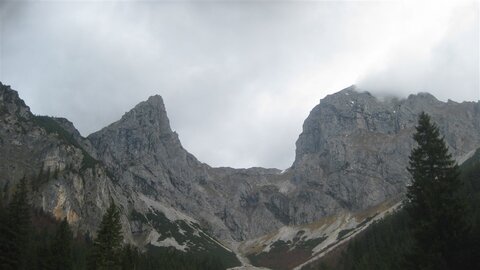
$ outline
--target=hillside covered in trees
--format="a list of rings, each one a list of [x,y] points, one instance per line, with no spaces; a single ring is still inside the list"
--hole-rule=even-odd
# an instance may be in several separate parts
[[[114,204],[108,209],[104,216],[96,238],[92,239],[87,235],[78,234],[74,236],[66,220],[59,221],[50,215],[32,207],[28,202],[29,187],[24,179],[18,186],[11,201],[7,204],[0,200],[0,270],[64,270],[105,269],[127,270],[136,269],[140,270],[167,269],[186,269],[190,270],[201,269],[225,269],[223,262],[214,256],[196,256],[178,251],[173,248],[162,248],[151,246],[145,251],[141,251],[136,247],[123,243],[119,213]]]
[[[349,242],[333,251],[315,263],[303,268],[324,270],[328,269],[345,270],[382,270],[421,269],[440,269],[425,267],[421,268],[418,264],[412,265],[417,254],[411,254],[416,251],[414,229],[421,221],[416,219],[412,219],[412,215],[408,212],[408,204],[395,213],[372,225],[362,233]],[[480,269],[480,207],[480,152],[480,147],[474,155],[462,164],[459,168],[459,180],[461,181],[460,194],[461,201],[466,207],[462,217],[466,222],[467,235],[457,247],[446,247],[451,249],[455,248],[460,258],[458,263],[463,265],[443,266],[443,269]],[[433,246],[438,237],[432,236],[428,245]]]

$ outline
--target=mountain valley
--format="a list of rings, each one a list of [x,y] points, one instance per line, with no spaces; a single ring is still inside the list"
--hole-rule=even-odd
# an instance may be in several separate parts
[[[142,248],[173,248],[182,252],[196,254],[215,253],[229,267],[253,265],[275,269],[298,269],[347,241],[387,214],[396,211],[404,197],[410,178],[406,169],[410,152],[414,145],[413,135],[418,116],[423,111],[427,112],[438,125],[453,156],[460,163],[470,157],[480,145],[480,102],[441,102],[428,93],[421,93],[401,99],[380,100],[362,89],[352,86],[322,99],[306,119],[296,144],[295,160],[289,169],[259,168],[237,169],[225,167],[215,168],[198,160],[183,147],[176,132],[172,131],[163,99],[158,94],[140,103],[114,123],[83,138],[71,122],[64,118],[34,115],[17,92],[0,82],[0,194],[4,201],[9,201],[18,182],[25,177],[31,188],[33,205],[60,220],[65,218],[75,231],[94,236],[103,215],[112,201],[120,208],[122,228],[125,241]]]

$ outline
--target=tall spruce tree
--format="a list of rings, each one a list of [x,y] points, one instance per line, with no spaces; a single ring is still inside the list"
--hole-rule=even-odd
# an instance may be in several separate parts
[[[73,235],[66,218],[58,225],[51,247],[52,259],[52,268],[55,270],[69,270],[73,268],[72,247]]]
[[[120,211],[112,201],[111,205],[107,210],[102,219],[101,225],[98,231],[96,240],[94,240],[93,249],[89,263],[91,269],[103,270],[106,269],[110,270],[115,269],[120,269],[121,266],[120,255],[122,248],[122,243],[123,239],[122,228],[120,221]]]
[[[12,232],[12,238],[10,242],[10,248],[9,252],[14,264],[14,269],[28,269],[28,257],[30,252],[31,232],[32,227],[31,214],[31,207],[29,202],[27,182],[24,176],[17,186],[17,188],[8,207],[8,225]]]
[[[458,167],[448,150],[444,138],[440,136],[439,128],[432,122],[429,115],[422,113],[419,117],[418,124],[414,138],[418,145],[411,152],[408,170],[412,177],[412,183],[408,188],[406,209],[411,219],[411,227],[414,238],[414,248],[408,257],[413,269],[429,269],[433,270],[452,269],[463,269],[466,261],[462,259],[463,254],[462,249],[465,244],[468,229],[466,217],[466,203],[461,194],[462,183],[459,177]]]
[[[8,210],[6,206],[2,201],[2,205],[0,207],[0,269],[4,269],[7,270],[16,268],[17,262],[15,257],[14,259],[14,252],[17,248],[14,248],[14,231],[10,226]]]

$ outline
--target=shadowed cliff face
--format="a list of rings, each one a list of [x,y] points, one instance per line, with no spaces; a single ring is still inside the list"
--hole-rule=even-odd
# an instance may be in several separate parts
[[[174,231],[188,231],[192,228],[191,240],[196,237],[193,232],[199,228],[234,248],[237,242],[262,236],[287,225],[306,224],[340,212],[356,212],[394,198],[400,199],[409,180],[406,170],[408,156],[413,145],[412,137],[418,114],[422,111],[429,113],[438,124],[454,156],[459,158],[480,145],[480,106],[478,102],[441,102],[428,94],[413,95],[403,100],[380,101],[368,93],[351,87],[322,99],[306,119],[297,143],[296,158],[291,168],[283,172],[275,169],[253,168],[248,169],[214,168],[200,162],[183,148],[176,133],[171,130],[164,104],[160,96],[154,96],[139,104],[116,122],[84,139],[68,120],[60,118],[40,118],[32,115],[17,93],[1,84],[0,101],[0,158],[0,187],[8,186],[7,191],[26,174],[35,186],[34,201],[37,206],[60,217],[69,216],[69,221],[82,231],[94,231],[111,198],[121,206],[125,233],[128,240],[141,245],[149,244],[163,245],[162,230],[167,227]],[[58,171],[56,178],[37,180],[47,170]],[[177,235],[177,245],[185,249],[187,242],[181,242],[184,236],[163,231],[163,235]],[[205,246],[209,240],[202,239],[197,241]]]

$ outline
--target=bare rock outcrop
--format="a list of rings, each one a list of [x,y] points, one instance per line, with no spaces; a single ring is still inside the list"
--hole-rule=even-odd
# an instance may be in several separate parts
[[[181,251],[192,250],[224,249],[223,244],[234,249],[241,241],[260,237],[287,225],[307,224],[341,212],[357,212],[395,198],[401,199],[409,180],[406,169],[409,154],[414,144],[412,137],[418,114],[422,111],[429,113],[440,128],[454,157],[459,158],[480,146],[480,102],[441,102],[431,95],[423,93],[400,99],[381,100],[353,86],[326,97],[311,111],[296,144],[296,157],[292,167],[282,172],[276,169],[252,168],[247,169],[213,168],[199,161],[182,146],[177,134],[171,130],[164,103],[160,96],[153,96],[123,115],[120,120],[84,138],[67,119],[33,115],[18,94],[8,86],[0,84],[0,195],[7,201],[19,179],[26,177],[31,184],[34,205],[60,218],[66,217],[76,230],[91,233],[95,231],[105,210],[112,200],[120,206],[126,239],[140,246],[149,244],[159,246],[172,245]]]

